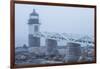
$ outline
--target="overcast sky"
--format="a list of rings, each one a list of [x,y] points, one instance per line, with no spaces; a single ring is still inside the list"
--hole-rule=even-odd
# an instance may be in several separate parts
[[[20,4],[15,4],[15,44],[16,46],[20,46],[24,44],[27,44],[28,46],[28,32],[29,34],[28,28],[28,24],[29,14],[32,13],[32,12],[34,8],[39,15],[39,19],[41,24],[40,29],[41,32],[48,31],[46,32],[51,32],[64,33],[62,32],[76,34],[89,35],[93,35],[94,31],[93,33],[94,25],[93,26],[94,22],[94,9],[92,8],[87,8],[71,7],[64,7],[52,6],[36,5]]]

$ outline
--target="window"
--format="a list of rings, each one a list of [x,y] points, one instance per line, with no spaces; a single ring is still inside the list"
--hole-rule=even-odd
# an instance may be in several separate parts
[[[34,29],[35,32],[38,32],[38,26],[35,26]]]

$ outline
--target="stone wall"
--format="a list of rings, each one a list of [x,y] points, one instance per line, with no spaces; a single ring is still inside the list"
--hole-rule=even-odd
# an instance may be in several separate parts
[[[29,36],[29,40],[28,43],[29,41],[29,46],[32,47],[40,47],[40,38],[38,37],[32,37],[34,36],[30,34]]]

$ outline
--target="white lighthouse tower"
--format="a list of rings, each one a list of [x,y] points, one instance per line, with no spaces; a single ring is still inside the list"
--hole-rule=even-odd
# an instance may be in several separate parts
[[[39,16],[36,12],[34,8],[31,14],[30,13],[30,18],[28,22],[29,28],[29,34],[28,39],[28,43],[30,47],[39,47],[40,45],[40,38],[39,37],[35,37],[32,35],[39,32],[39,27],[40,25],[39,20]]]

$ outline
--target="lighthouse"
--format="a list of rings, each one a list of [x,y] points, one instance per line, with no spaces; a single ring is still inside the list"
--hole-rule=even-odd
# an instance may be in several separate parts
[[[28,39],[28,43],[30,47],[39,47],[40,45],[40,37],[32,36],[35,34],[39,32],[39,25],[40,27],[39,19],[39,15],[35,10],[34,8],[31,14],[30,12],[30,17],[28,22],[29,32]]]

